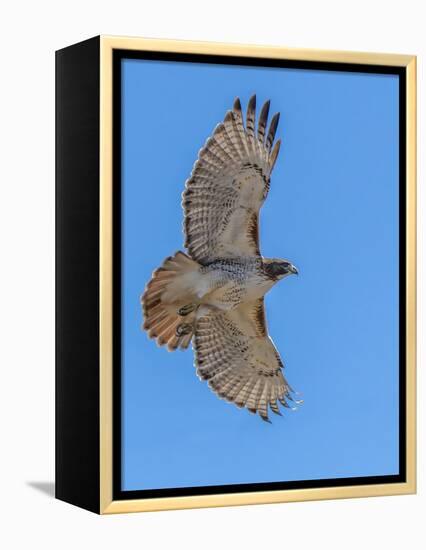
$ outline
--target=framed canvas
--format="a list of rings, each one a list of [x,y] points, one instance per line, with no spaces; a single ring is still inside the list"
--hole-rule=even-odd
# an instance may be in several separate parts
[[[416,59],[406,55],[340,52],[99,36],[56,52],[57,185],[56,487],[56,497],[98,513],[110,513],[414,493],[415,489],[415,279]]]

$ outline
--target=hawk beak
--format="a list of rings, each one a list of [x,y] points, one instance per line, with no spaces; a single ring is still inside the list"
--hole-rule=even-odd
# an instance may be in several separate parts
[[[291,273],[297,275],[299,274],[298,269],[293,265],[291,265],[290,270]]]

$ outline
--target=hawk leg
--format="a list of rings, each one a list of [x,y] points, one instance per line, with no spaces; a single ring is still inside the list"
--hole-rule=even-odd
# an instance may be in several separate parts
[[[186,317],[186,322],[179,323],[176,328],[175,333],[178,338],[186,336],[191,335],[191,338],[194,331],[195,321],[195,312],[198,310],[199,304],[195,303],[188,303],[180,308],[177,312],[180,317]]]

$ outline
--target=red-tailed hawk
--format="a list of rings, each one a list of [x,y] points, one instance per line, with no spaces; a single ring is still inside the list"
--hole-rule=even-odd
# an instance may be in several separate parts
[[[270,102],[263,104],[256,131],[255,126],[255,111],[256,99],[254,95],[249,101],[245,128],[239,98],[198,154],[190,177],[186,182],[183,197],[185,246],[189,254],[178,252],[172,257],[168,257],[153,274],[142,297],[145,331],[161,345],[166,345],[169,350],[184,349],[193,343],[197,373],[219,397],[259,414],[264,420],[268,420],[268,408],[280,415],[278,402],[285,406],[292,390],[283,375],[283,364],[267,330],[263,296],[276,282],[291,274],[297,274],[297,269],[287,260],[262,258],[259,247],[259,211],[268,194],[271,174],[279,152],[280,140],[274,142],[280,114],[273,115],[268,129],[267,124]]]

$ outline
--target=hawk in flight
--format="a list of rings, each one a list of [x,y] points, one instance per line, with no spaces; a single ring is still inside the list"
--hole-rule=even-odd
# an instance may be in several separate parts
[[[259,246],[259,211],[268,194],[271,174],[280,149],[280,139],[274,143],[280,113],[273,115],[268,129],[269,100],[261,108],[256,131],[255,117],[256,100],[254,96],[249,100],[245,124],[239,98],[235,100],[232,110],[227,112],[223,122],[218,124],[200,152],[185,186],[182,199],[186,253],[180,251],[164,260],[163,264],[153,274],[141,298],[144,316],[144,330],[161,345],[166,345],[169,350],[186,349],[192,340],[197,373],[219,397],[258,414],[268,422],[268,409],[280,415],[278,402],[286,406],[292,390],[283,375],[283,363],[268,333],[265,316],[264,295],[275,284],[286,276],[298,273],[296,267],[287,260],[262,257]]]

